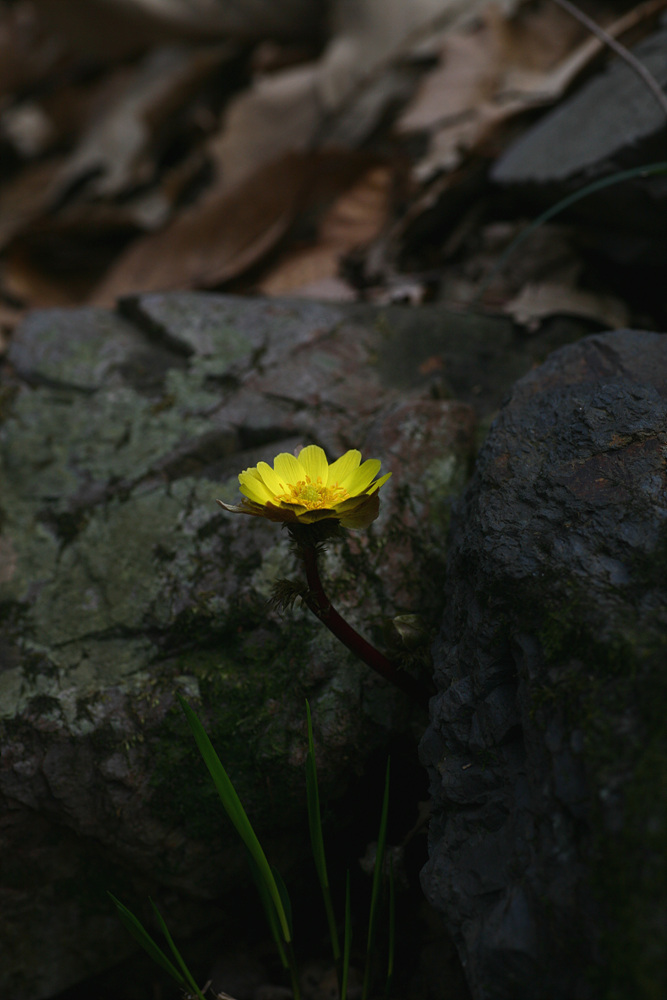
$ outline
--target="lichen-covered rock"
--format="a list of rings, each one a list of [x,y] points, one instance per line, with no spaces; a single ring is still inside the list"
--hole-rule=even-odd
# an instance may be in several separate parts
[[[340,791],[373,751],[385,745],[390,731],[410,727],[414,710],[341,647],[304,608],[280,616],[266,608],[277,578],[301,575],[279,525],[221,512],[215,498],[237,499],[239,470],[304,443],[319,442],[334,456],[352,446],[379,457],[395,479],[383,489],[382,518],[366,532],[351,533],[327,550],[322,566],[333,599],[359,629],[382,642],[383,620],[399,612],[434,614],[445,553],[441,498],[460,489],[473,446],[474,412],[463,402],[424,399],[380,372],[377,359],[386,331],[329,306],[196,295],[148,296],[125,304],[124,316],[99,309],[34,313],[13,339],[0,392],[0,940],[0,994],[15,1000],[40,1000],[101,967],[133,946],[103,893],[106,888],[133,903],[152,892],[183,935],[210,919],[211,901],[246,880],[245,863],[174,699],[181,690],[199,711],[275,864],[286,871],[306,854],[304,813],[305,696],[313,707],[324,795]]]
[[[447,572],[446,609],[435,651],[439,693],[432,703],[432,722],[422,743],[422,755],[430,770],[434,804],[429,862],[422,875],[425,891],[455,935],[475,1000],[592,1000],[628,997],[656,1000],[667,995],[665,944],[667,937],[667,510],[667,336],[621,330],[588,338],[554,353],[546,363],[518,382],[491,430],[454,521]]]

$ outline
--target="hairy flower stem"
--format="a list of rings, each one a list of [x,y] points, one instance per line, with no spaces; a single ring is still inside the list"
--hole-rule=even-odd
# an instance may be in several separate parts
[[[326,595],[319,574],[316,545],[302,544],[299,547],[304,562],[308,587],[308,593],[304,599],[310,609],[319,619],[348,649],[385,679],[396,686],[424,708],[428,708],[430,692],[411,675],[391,661],[359,634],[335,609]]]

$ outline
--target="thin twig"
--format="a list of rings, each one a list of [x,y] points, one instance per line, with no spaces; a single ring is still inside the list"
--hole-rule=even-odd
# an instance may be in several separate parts
[[[572,3],[568,0],[553,0],[556,4],[569,13],[610,48],[638,75],[654,96],[666,118],[667,118],[667,96],[654,76],[629,50]]]

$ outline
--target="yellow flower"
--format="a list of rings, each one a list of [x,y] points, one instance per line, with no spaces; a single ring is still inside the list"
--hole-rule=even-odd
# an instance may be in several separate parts
[[[288,453],[281,453],[274,459],[273,468],[267,462],[259,462],[256,467],[248,468],[239,475],[240,491],[245,497],[240,505],[230,505],[217,501],[225,510],[259,516],[282,522],[308,524],[327,519],[335,519],[345,528],[365,528],[377,517],[379,509],[378,491],[392,473],[388,473],[373,482],[382,465],[379,460],[371,459],[361,463],[361,453],[352,449],[330,465],[323,449],[313,444],[304,448],[297,457]]]

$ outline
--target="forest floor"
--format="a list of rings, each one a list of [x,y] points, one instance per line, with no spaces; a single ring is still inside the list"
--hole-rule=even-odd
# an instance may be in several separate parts
[[[89,0],[85,16],[79,5],[32,0],[0,0],[0,357],[28,310],[110,305],[137,292],[193,289],[411,307],[436,301],[454,310],[509,317],[528,338],[553,316],[577,317],[590,332],[626,327],[667,331],[664,275],[667,264],[667,183],[663,174],[640,169],[667,161],[665,12],[667,0],[583,0],[573,12],[563,0],[389,0],[327,7],[329,15],[298,23],[299,0],[287,4],[283,24],[252,3],[251,25],[232,32],[214,3],[179,4]],[[61,996],[59,1000],[167,1000],[160,982],[144,979],[144,959]],[[452,949],[447,1000],[465,1000],[468,994]],[[542,214],[593,183],[599,189],[535,227]],[[333,996],[321,969],[310,996],[317,1000]],[[661,54],[662,71],[651,70],[651,38]],[[606,39],[576,16],[577,11],[603,29]],[[246,955],[251,980],[260,960]],[[256,1000],[279,1000],[280,992],[263,992]],[[637,51],[644,75],[627,53]],[[598,114],[585,118],[593,99]],[[599,87],[587,103],[587,87]]]

